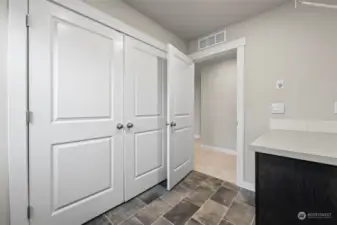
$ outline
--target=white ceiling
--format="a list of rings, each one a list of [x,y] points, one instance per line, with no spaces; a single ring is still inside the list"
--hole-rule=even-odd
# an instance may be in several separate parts
[[[277,6],[290,0],[122,0],[139,11],[156,21],[165,28],[171,31],[186,41],[197,38],[199,37],[221,29],[231,24],[241,21]]]

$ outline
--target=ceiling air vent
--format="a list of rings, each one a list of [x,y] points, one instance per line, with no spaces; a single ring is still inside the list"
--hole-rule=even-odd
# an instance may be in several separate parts
[[[198,40],[198,44],[199,50],[202,50],[208,47],[210,47],[223,42],[226,41],[226,33],[225,31],[221,31],[221,32],[214,33],[208,36],[201,38]]]

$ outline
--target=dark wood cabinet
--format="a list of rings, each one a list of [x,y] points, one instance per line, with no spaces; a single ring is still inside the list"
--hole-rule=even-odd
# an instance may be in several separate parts
[[[337,225],[337,167],[329,165],[288,158],[256,152],[256,225]]]

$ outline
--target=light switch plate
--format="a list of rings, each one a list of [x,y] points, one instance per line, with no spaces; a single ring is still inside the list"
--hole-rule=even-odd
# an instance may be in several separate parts
[[[337,102],[335,102],[334,107],[334,113],[337,114]]]
[[[273,103],[271,106],[271,110],[272,114],[284,114],[285,112],[285,104],[283,103]]]

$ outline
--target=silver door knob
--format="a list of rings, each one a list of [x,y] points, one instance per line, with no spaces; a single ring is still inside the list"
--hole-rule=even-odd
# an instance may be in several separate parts
[[[124,125],[120,123],[117,124],[117,129],[120,130],[124,128]]]
[[[127,126],[128,129],[132,128],[134,125],[132,123],[128,123]]]
[[[170,125],[171,127],[175,127],[177,124],[175,122],[171,122]]]

